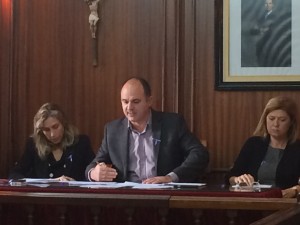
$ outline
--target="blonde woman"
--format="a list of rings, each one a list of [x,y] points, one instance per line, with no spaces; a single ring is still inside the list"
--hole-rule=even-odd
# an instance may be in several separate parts
[[[68,122],[64,113],[57,104],[47,103],[42,105],[34,117],[33,124],[33,135],[29,137],[26,143],[25,150],[20,160],[16,163],[9,176],[10,179],[30,178],[55,178],[62,181],[73,180],[85,180],[84,172],[87,165],[91,162],[94,157],[94,153],[91,146],[89,138],[85,135],[79,135],[77,128]]]
[[[294,101],[287,97],[280,96],[270,99],[265,107],[253,136],[247,140],[241,150],[239,155],[236,160],[233,167],[229,173],[227,181],[232,185],[240,183],[245,183],[248,185],[252,185],[256,180],[263,184],[268,184],[282,189],[283,197],[296,197],[300,189],[298,182],[300,175],[300,142],[298,138],[298,122],[297,118],[298,114],[297,107]]]

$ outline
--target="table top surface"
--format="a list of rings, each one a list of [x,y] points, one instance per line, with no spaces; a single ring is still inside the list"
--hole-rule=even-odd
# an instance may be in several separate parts
[[[228,186],[220,185],[205,185],[189,187],[185,186],[183,187],[175,186],[171,188],[152,188],[135,189],[126,185],[118,188],[100,188],[96,185],[95,188],[72,185],[62,182],[51,182],[48,186],[26,183],[26,182],[19,185],[12,185],[8,182],[0,182],[0,203],[44,204],[55,205],[80,205],[93,206],[149,207],[182,208],[220,209],[235,209],[276,210],[290,207],[297,204],[297,200],[282,198],[281,190],[277,188],[261,188],[260,190],[240,189],[236,189]]]
[[[137,189],[126,185],[116,188],[112,188],[100,187],[96,185],[94,186],[85,186],[79,185],[83,183],[78,182],[78,186],[72,182],[72,185],[66,182],[52,182],[47,184],[47,185],[35,183],[34,184],[30,183],[23,182],[17,185],[12,185],[6,180],[1,180],[0,185],[0,192],[6,191],[15,192],[27,192],[54,193],[84,193],[89,194],[93,193],[102,194],[121,194],[144,195],[144,194],[151,195],[187,196],[217,197],[255,197],[259,198],[263,197],[274,198],[282,198],[281,190],[277,188],[273,188],[247,189],[233,188],[229,186],[221,185],[212,185],[190,186],[186,185],[180,186],[177,185],[167,188],[163,186],[160,188],[155,185],[155,188],[151,188],[151,185],[144,188]],[[89,182],[92,184],[94,182]]]

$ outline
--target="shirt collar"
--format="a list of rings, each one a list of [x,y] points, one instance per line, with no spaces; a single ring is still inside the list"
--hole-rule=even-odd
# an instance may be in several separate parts
[[[148,119],[147,124],[145,130],[149,127],[152,127],[152,110],[150,110]],[[132,125],[128,119],[128,127],[131,131],[135,129],[132,128]]]

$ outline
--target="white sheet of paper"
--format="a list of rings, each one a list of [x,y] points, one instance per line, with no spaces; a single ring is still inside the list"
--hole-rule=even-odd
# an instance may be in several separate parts
[[[173,182],[165,184],[166,185],[180,186],[191,187],[201,187],[206,185],[206,183],[180,183]]]
[[[271,188],[272,186],[273,185],[260,184],[260,185],[247,186],[243,186],[240,188]],[[232,185],[233,188],[239,188],[240,187],[237,183],[236,185]]]

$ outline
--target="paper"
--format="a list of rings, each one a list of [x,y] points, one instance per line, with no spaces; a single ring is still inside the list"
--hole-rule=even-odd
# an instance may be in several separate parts
[[[96,188],[94,189],[98,188],[113,189],[119,188],[130,187],[132,187],[125,183],[108,182],[88,182],[85,184],[81,184],[80,187],[87,188]]]
[[[168,183],[165,185],[170,185],[180,187],[180,186],[189,187],[201,187],[206,185],[206,183],[182,183],[170,182],[172,183]]]
[[[34,183],[30,183],[30,186],[38,187],[45,188],[50,186],[50,184],[44,184]]]
[[[92,185],[113,185],[118,183],[116,182],[101,182],[85,181],[68,181],[69,185],[72,186],[77,186]]]
[[[175,182],[159,184],[147,184],[139,183],[129,182],[125,182],[125,184],[131,185],[133,189],[163,189],[178,188],[182,187],[191,188],[204,186],[207,184],[203,183],[175,183]]]
[[[25,181],[27,183],[47,183],[45,184],[50,183],[54,183],[61,182],[56,179],[40,179],[30,178],[26,178]],[[64,180],[63,182],[65,182]]]
[[[252,188],[270,188],[273,186],[271,185],[262,184],[250,186],[241,186],[238,184],[234,185],[231,186],[234,188],[239,188],[244,189],[249,188],[247,189]]]
[[[158,184],[137,184],[133,186],[132,185],[132,189],[169,189],[174,187],[170,185]]]
[[[24,183],[27,184],[35,186],[43,187],[54,186],[74,186],[86,188],[112,188],[110,189],[122,188],[145,189],[160,189],[181,188],[194,188],[201,187],[207,185],[204,183],[178,183],[174,182],[161,184],[145,184],[141,183],[129,182],[127,181],[123,183],[111,182],[103,182],[81,181],[59,181],[56,179],[38,179],[26,178]]]

